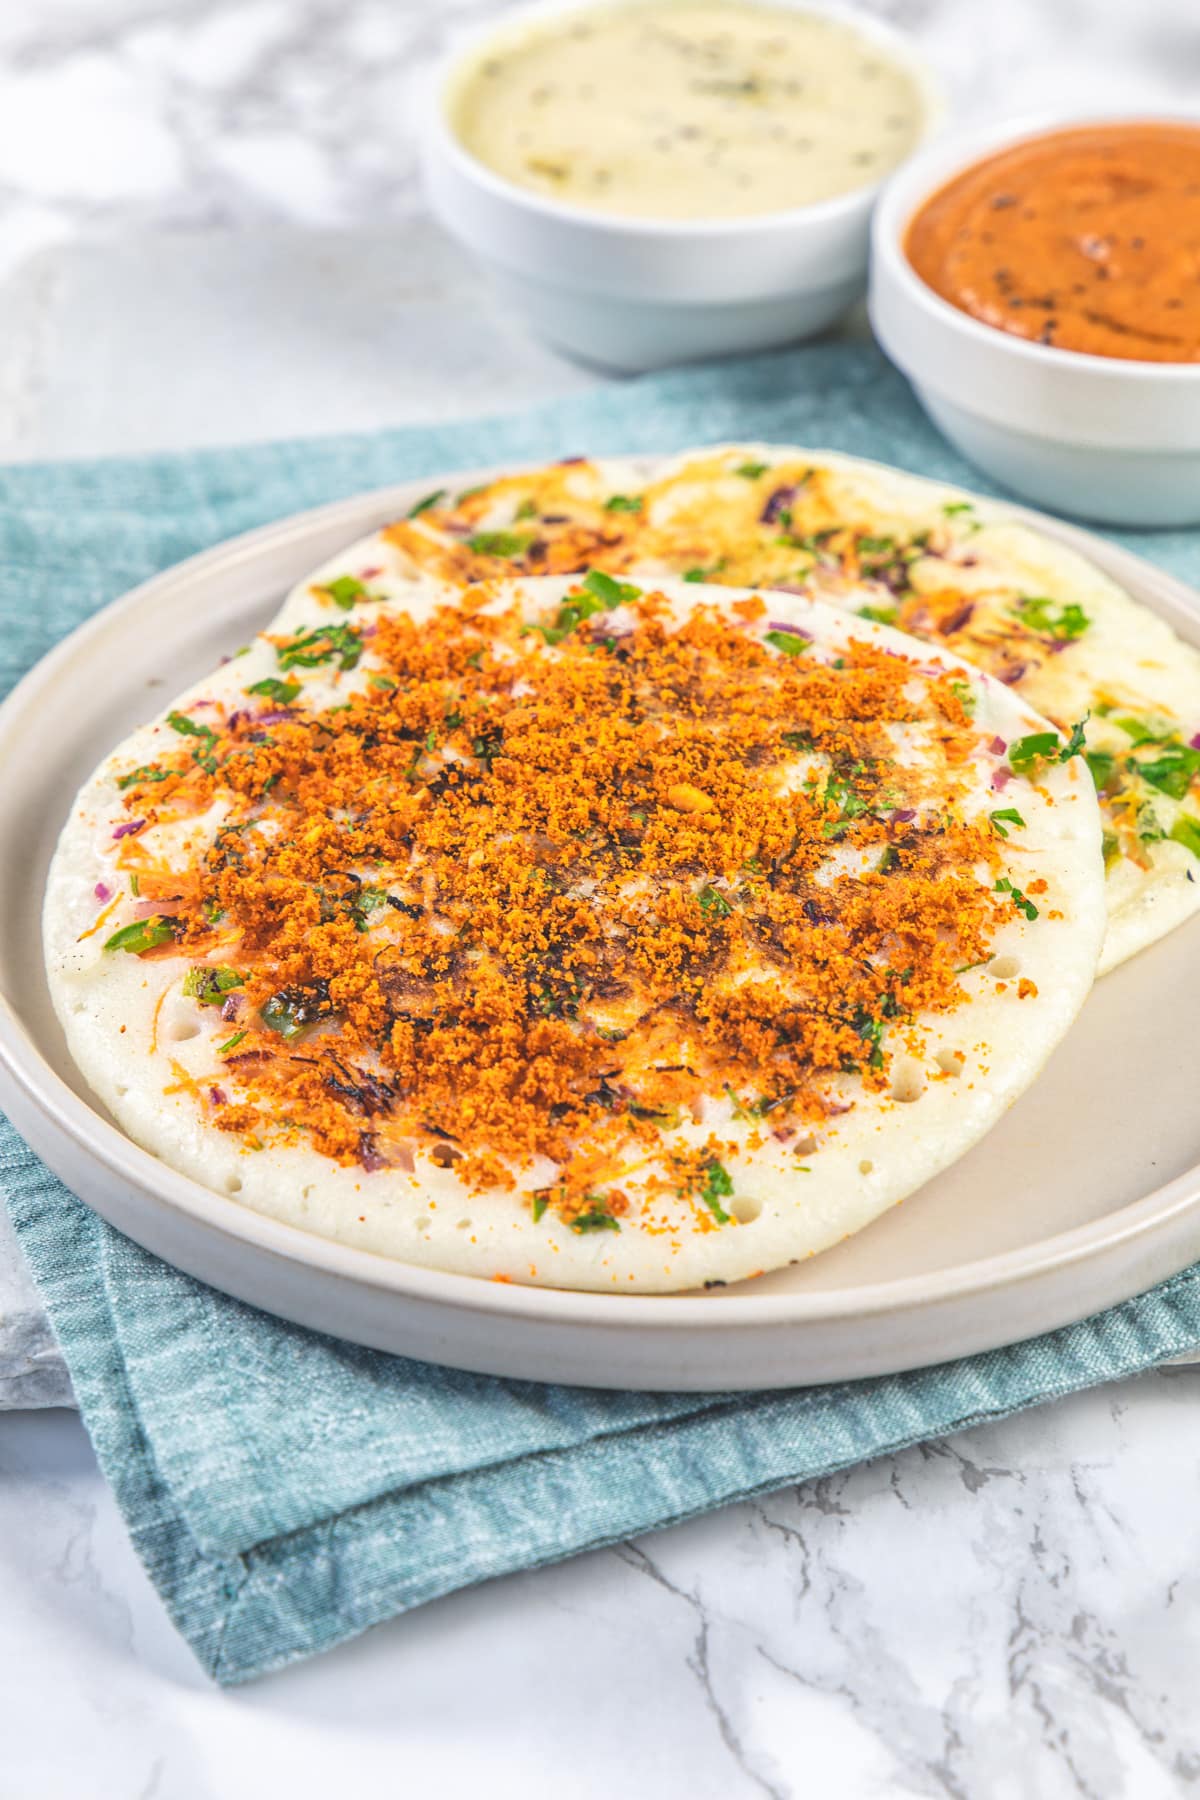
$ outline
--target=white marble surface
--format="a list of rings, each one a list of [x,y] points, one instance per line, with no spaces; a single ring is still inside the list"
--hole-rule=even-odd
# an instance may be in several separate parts
[[[1200,1787],[1200,1507],[1200,1374],[1155,1375],[992,1426],[643,1541],[449,1599],[322,1659],[231,1695],[205,1683],[140,1572],[77,1419],[62,1411],[0,1415],[0,1800],[256,1800],[285,1789],[298,1800],[352,1788],[364,1800],[408,1794],[581,1797],[963,1797],[967,1800],[1161,1799]],[[0,0],[0,457],[90,453],[366,426],[519,404],[596,379],[525,339],[421,214],[410,145],[414,83],[447,33],[498,7],[489,0]],[[1200,85],[1200,14],[1192,0],[879,0],[880,9],[922,35],[968,113],[1110,99],[1193,104]]]
[[[895,1800],[902,1795],[977,1800],[1169,1800],[1200,1781],[1200,1517],[1195,1502],[1200,1375],[1157,1375],[985,1428],[619,1548],[454,1596],[310,1663],[233,1693],[218,1693],[200,1678],[135,1562],[77,1421],[60,1414],[17,1414],[0,1423],[0,1654],[4,1800],[256,1800],[285,1792],[297,1800],[391,1800],[396,1795],[564,1800]]]

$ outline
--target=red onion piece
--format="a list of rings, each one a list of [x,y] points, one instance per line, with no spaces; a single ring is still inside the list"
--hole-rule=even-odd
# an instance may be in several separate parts
[[[112,837],[115,841],[134,834],[147,823],[144,817],[125,822],[113,830]]]
[[[974,611],[974,603],[966,603],[939,623],[938,630],[940,635],[947,636],[962,630],[969,621]]]
[[[1006,766],[997,769],[992,773],[991,782],[993,789],[1001,792],[1012,778],[1013,771]]]
[[[773,524],[778,522],[781,513],[788,509],[796,497],[797,489],[796,484],[782,486],[774,490],[768,498],[760,514],[760,521],[765,524]]]
[[[97,900],[105,903],[113,897],[113,890],[104,883],[99,881],[94,888],[94,895]]]
[[[1007,741],[997,735],[990,740],[989,749],[993,754],[999,755],[1003,755],[1007,749]]]
[[[406,1173],[414,1173],[415,1164],[411,1148],[404,1143],[381,1141],[376,1133],[363,1131],[359,1138],[358,1161],[361,1167],[368,1172],[375,1172],[388,1167],[397,1168]]]

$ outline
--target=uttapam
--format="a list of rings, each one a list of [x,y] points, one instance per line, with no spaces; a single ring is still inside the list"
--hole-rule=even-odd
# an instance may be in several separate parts
[[[1034,1078],[1088,993],[1106,923],[1100,817],[1079,729],[1058,733],[1005,684],[888,628],[808,599],[667,580],[643,584],[609,575],[485,583],[448,597],[411,583],[388,599],[383,568],[340,561],[319,574],[268,631],[113,751],[79,794],[53,863],[44,912],[48,981],[73,1055],[95,1092],[128,1134],[175,1168],[267,1215],[385,1256],[500,1280],[609,1291],[665,1291],[738,1280],[810,1256],[865,1225],[972,1145]]]
[[[801,592],[952,650],[1007,684],[1063,731],[1085,717],[1087,759],[1100,794],[1111,920],[1102,973],[1159,938],[1200,909],[1200,654],[1085,559],[1013,518],[1001,504],[858,459],[786,446],[743,443],[690,452],[673,458],[564,462],[513,474],[469,491],[430,494],[414,516],[390,527],[384,540],[409,572],[459,583],[507,573],[542,574],[594,568]]]

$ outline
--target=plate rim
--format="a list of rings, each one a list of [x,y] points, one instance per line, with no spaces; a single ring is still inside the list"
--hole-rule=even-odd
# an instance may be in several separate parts
[[[809,1293],[760,1293],[752,1282],[731,1284],[715,1307],[708,1295],[605,1293],[499,1281],[407,1263],[330,1239],[258,1213],[182,1174],[125,1135],[57,1073],[7,994],[0,990],[0,1102],[19,1095],[20,1106],[114,1178],[162,1204],[201,1231],[379,1294],[512,1324],[537,1322],[605,1331],[648,1330],[658,1338],[699,1330],[716,1340],[757,1327],[764,1331],[874,1320],[966,1301],[1089,1265],[1200,1215],[1200,1163],[1100,1218],[1018,1247],[937,1271]],[[504,464],[429,473],[303,509],[223,540],[149,577],[87,618],[34,665],[0,703],[0,755],[18,720],[74,661],[127,614],[171,598],[172,590],[211,580],[344,523],[347,534],[396,515],[432,482],[476,482],[541,464]],[[1150,561],[1083,528],[1022,505],[976,496],[1078,552],[1174,624],[1182,617],[1200,630],[1200,594]],[[88,1199],[84,1202],[137,1242],[139,1234],[116,1209]],[[1095,1310],[1085,1305],[1038,1328],[1052,1329]],[[778,1385],[796,1385],[807,1377],[792,1370]],[[900,1365],[884,1358],[878,1373]],[[1013,1340],[992,1334],[995,1345]]]

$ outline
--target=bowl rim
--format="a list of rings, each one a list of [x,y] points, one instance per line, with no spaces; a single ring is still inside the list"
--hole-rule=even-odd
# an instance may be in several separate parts
[[[984,323],[946,300],[924,281],[909,259],[903,239],[922,206],[959,175],[1001,149],[1040,137],[1091,126],[1130,124],[1181,125],[1200,131],[1200,108],[1163,111],[1121,103],[1042,110],[950,130],[920,145],[889,179],[872,221],[871,280],[875,286],[884,272],[933,321],[988,353],[1008,354],[1035,368],[1075,371],[1080,377],[1099,376],[1110,382],[1200,383],[1200,362],[1166,361],[1108,356],[1039,343]]]
[[[489,44],[515,38],[536,23],[579,13],[652,9],[656,0],[529,0],[452,44],[432,67],[425,84],[424,131],[426,146],[446,160],[462,178],[494,199],[553,224],[587,229],[605,237],[722,240],[752,231],[772,236],[808,224],[819,225],[865,209],[869,213],[885,186],[912,156],[919,155],[939,132],[947,113],[945,90],[933,67],[909,34],[848,0],[752,0],[757,10],[799,12],[837,20],[888,51],[912,78],[923,108],[919,136],[904,162],[869,183],[806,205],[757,213],[691,219],[614,213],[544,197],[499,175],[466,148],[451,122],[449,101],[456,80],[484,55]]]

